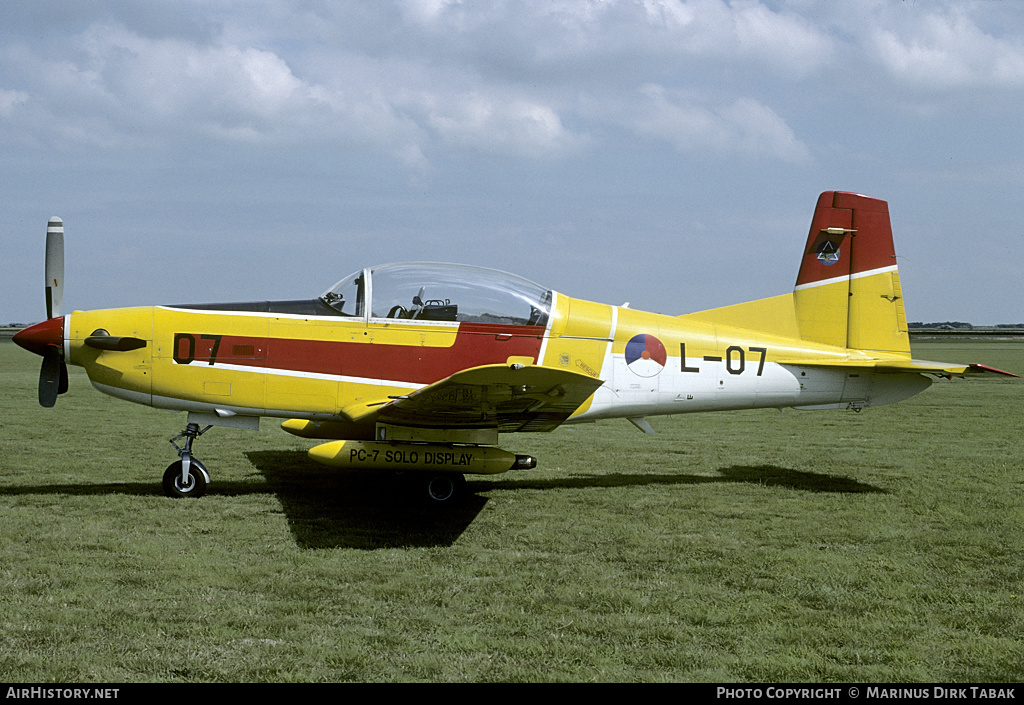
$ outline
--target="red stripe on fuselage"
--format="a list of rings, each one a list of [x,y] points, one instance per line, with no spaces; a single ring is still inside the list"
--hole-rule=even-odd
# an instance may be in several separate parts
[[[399,381],[417,384],[428,384],[470,367],[503,363],[511,356],[526,356],[537,360],[545,328],[541,327],[471,323],[461,323],[452,346],[437,347],[430,345],[430,337],[436,335],[450,336],[450,329],[431,330],[425,327],[421,332],[424,339],[424,345],[398,345],[381,342],[348,342],[221,335],[214,364],[229,364],[296,372]],[[209,364],[213,348],[208,335],[203,339],[195,333],[194,361]],[[370,329],[369,334],[386,339],[387,333]]]

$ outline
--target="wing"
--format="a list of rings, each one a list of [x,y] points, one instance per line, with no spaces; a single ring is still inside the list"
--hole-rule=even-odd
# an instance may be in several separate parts
[[[580,373],[542,366],[502,365],[498,364],[467,369],[381,406],[376,413],[376,421],[395,425],[442,428],[481,428],[496,429],[501,432],[530,431],[551,431],[563,422],[602,385],[602,381]]]

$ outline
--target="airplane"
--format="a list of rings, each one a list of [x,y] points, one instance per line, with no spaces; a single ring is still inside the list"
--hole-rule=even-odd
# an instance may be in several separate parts
[[[501,433],[551,431],[561,425],[622,417],[649,434],[648,416],[759,408],[853,409],[898,402],[922,391],[936,378],[981,374],[1016,375],[982,365],[913,360],[887,201],[854,193],[828,190],[818,197],[793,291],[778,296],[673,317],[573,298],[508,273],[472,266],[435,263],[400,263],[356,270],[315,299],[150,306],[63,313],[63,221],[52,217],[48,223],[45,264],[47,319],[15,334],[15,343],[42,356],[38,402],[49,408],[68,387],[67,364],[82,366],[96,390],[120,399],[187,414],[185,430],[170,441],[180,457],[163,473],[163,492],[170,497],[201,497],[211,480],[207,468],[193,453],[193,442],[213,426],[256,430],[262,417],[281,418],[284,431],[321,442],[307,452],[313,460],[334,467],[398,472],[416,480],[428,502],[447,506],[466,493],[465,474],[493,474],[536,467],[536,459],[498,448]]]

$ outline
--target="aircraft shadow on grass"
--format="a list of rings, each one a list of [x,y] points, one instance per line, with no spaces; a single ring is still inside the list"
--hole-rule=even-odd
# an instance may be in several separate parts
[[[484,493],[499,491],[637,487],[655,485],[689,485],[727,483],[743,483],[815,492],[888,494],[887,490],[845,477],[785,468],[773,465],[725,467],[714,476],[670,473],[576,475],[551,479],[490,479],[480,475],[469,480],[469,494],[459,506],[442,508],[426,506],[402,478],[370,471],[336,471],[311,463],[304,451],[251,451],[245,455],[267,483],[222,480],[209,495],[275,494],[281,501],[287,521],[298,545],[303,549],[350,548],[369,550],[388,548],[445,546],[453,544],[489,502]],[[57,484],[0,488],[0,495],[50,494],[154,496],[161,490],[151,482]]]
[[[652,473],[648,474],[630,474],[616,473],[586,476],[575,475],[566,479],[543,480],[526,480],[503,482],[485,481],[470,484],[475,491],[525,489],[553,489],[599,487],[607,488],[656,485],[673,485],[739,483],[755,484],[770,487],[780,487],[813,492],[852,493],[876,493],[889,494],[886,490],[845,477],[811,472],[800,471],[772,465],[756,466],[735,466],[719,469],[716,476],[705,475]]]
[[[733,466],[719,470],[717,476],[682,474],[626,474],[618,473],[548,479],[488,479],[475,475],[468,483],[470,492],[460,506],[443,509],[425,506],[401,478],[372,472],[330,471],[311,464],[302,451],[260,451],[245,454],[256,469],[266,477],[269,487],[278,495],[297,541],[304,548],[350,547],[367,549],[397,547],[451,545],[483,510],[488,500],[484,493],[495,491],[613,488],[658,485],[688,485],[719,483],[744,483],[815,492],[850,493],[889,493],[883,489],[845,477],[796,470],[775,466]]]
[[[460,505],[449,507],[428,507],[402,478],[378,471],[338,471],[313,463],[304,451],[253,451],[245,454],[256,470],[265,477],[268,489],[278,496],[297,544],[305,549],[344,548],[365,549],[444,546],[453,544],[477,516],[487,502],[486,498],[470,493]]]

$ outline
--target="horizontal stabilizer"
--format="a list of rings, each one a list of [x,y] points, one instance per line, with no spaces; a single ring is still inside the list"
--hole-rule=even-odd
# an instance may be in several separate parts
[[[1013,377],[1018,377],[1018,375],[980,364],[959,364],[910,359],[900,360],[852,360],[820,359],[818,360],[780,360],[778,364],[809,367],[823,367],[852,370],[858,369],[891,374],[910,373],[930,374],[947,377],[981,375],[991,373]]]
[[[979,364],[962,364],[926,361],[920,360],[908,360],[903,362],[897,361],[887,361],[876,363],[875,370],[881,372],[917,372],[947,376],[957,376],[980,375],[991,373],[1013,377],[1017,377],[1018,375]]]

